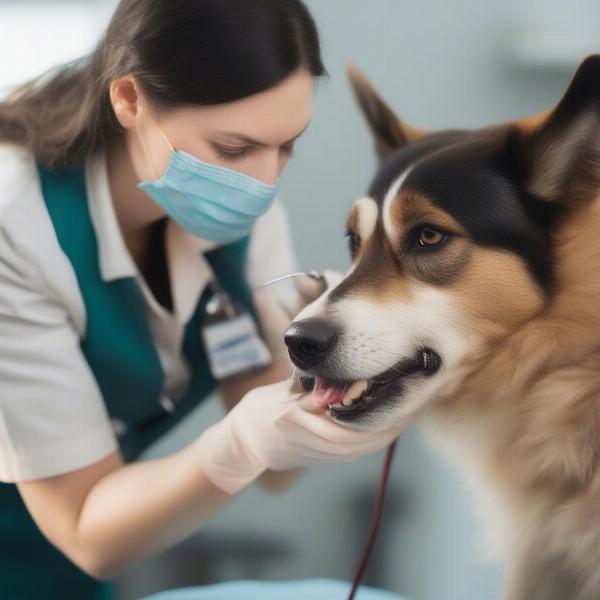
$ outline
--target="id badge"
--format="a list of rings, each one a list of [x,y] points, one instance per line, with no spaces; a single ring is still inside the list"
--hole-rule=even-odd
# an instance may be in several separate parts
[[[260,336],[255,321],[248,312],[236,309],[224,292],[220,290],[207,305],[207,317],[201,328],[201,333],[212,375],[217,379],[223,379],[240,373],[263,368],[271,364],[272,358],[270,351]]]

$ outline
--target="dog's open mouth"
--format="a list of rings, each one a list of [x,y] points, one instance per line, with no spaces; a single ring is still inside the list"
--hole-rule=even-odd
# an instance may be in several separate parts
[[[339,421],[352,421],[359,418],[383,402],[397,399],[401,396],[408,379],[416,377],[429,377],[439,370],[441,363],[440,356],[431,349],[425,348],[418,351],[414,357],[403,359],[386,371],[369,380],[349,381],[335,381],[319,377],[315,379],[302,378],[306,389],[312,388],[313,402],[317,407],[328,407],[330,415]]]

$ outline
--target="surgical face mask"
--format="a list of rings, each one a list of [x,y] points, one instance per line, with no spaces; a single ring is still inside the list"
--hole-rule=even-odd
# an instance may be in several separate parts
[[[137,185],[158,203],[180,226],[199,238],[213,241],[223,244],[238,240],[249,234],[256,220],[268,210],[275,197],[276,187],[251,177],[226,168],[206,163],[185,152],[174,149],[162,130],[160,130],[171,151],[170,159],[165,173],[156,181],[143,181]]]

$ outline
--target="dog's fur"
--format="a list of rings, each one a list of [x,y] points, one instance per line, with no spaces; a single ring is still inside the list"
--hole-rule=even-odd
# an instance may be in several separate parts
[[[349,72],[354,90],[375,138],[381,166],[367,195],[356,202],[348,222],[354,264],[342,283],[296,317],[298,322],[315,318],[336,323],[340,339],[325,361],[307,374],[346,382],[373,377],[418,347],[431,346],[441,357],[442,367],[433,377],[408,380],[400,396],[353,427],[380,430],[394,423],[411,422],[417,413],[435,446],[461,466],[488,508],[485,520],[510,567],[505,599],[514,600],[600,600],[600,56],[591,56],[583,62],[558,106],[537,116],[475,131],[424,132],[402,124],[356,68]],[[439,246],[414,245],[415,231],[423,233],[423,223],[449,235]]]

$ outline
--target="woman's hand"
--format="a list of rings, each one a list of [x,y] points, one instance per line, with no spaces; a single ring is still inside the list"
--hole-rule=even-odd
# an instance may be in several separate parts
[[[262,333],[268,346],[275,357],[285,356],[287,362],[287,349],[283,340],[285,332],[293,318],[306,306],[317,299],[327,290],[337,286],[344,276],[340,273],[332,270],[327,270],[322,273],[323,279],[319,280],[307,276],[298,276],[293,279],[296,292],[294,303],[286,303],[285,305],[271,294],[268,289],[260,288],[253,290],[253,299],[261,328]]]
[[[346,429],[332,421],[323,409],[314,409],[309,395],[290,390],[290,383],[286,381],[257,388],[248,393],[230,412],[226,417],[204,432],[195,444],[204,473],[213,484],[229,494],[237,493],[268,469],[282,471],[322,464],[353,461],[357,457],[377,451],[392,442],[400,432],[396,429],[385,432],[365,432]]]
[[[290,364],[284,340],[284,334],[293,316],[306,305],[316,299],[329,287],[337,285],[342,275],[334,271],[324,271],[324,280],[319,281],[307,276],[295,278],[295,286],[297,290],[296,299],[293,307],[285,306],[266,289],[260,288],[254,290],[253,299],[263,337],[273,356],[273,362],[269,367],[258,372],[230,378],[220,383],[219,390],[222,401],[227,411],[231,410],[247,392],[257,387],[280,381],[288,377],[290,370]],[[257,481],[268,491],[281,491],[298,479],[302,472],[299,468],[288,473],[266,470]],[[301,392],[300,388],[295,391]]]
[[[322,295],[327,290],[335,287],[340,283],[344,276],[341,272],[333,270],[324,270],[321,274],[323,279],[316,279],[307,275],[299,276],[294,279],[295,286],[301,298],[301,303],[299,309],[295,314]]]

